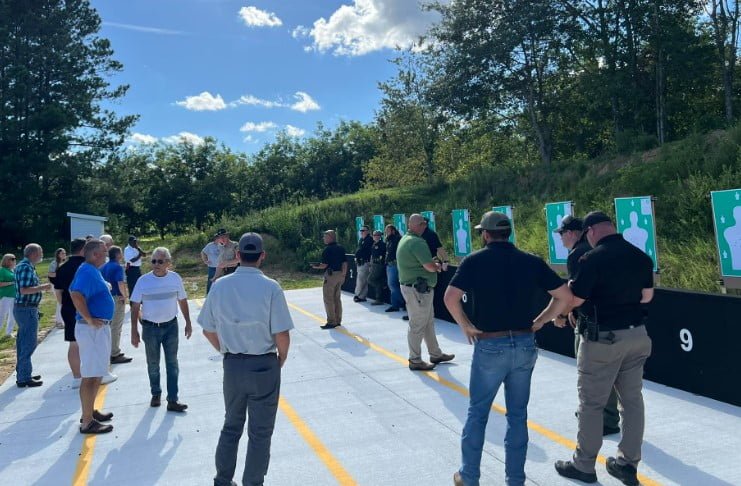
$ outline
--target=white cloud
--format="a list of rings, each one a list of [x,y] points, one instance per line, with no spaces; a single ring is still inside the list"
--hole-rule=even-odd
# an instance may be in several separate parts
[[[305,130],[288,124],[285,127],[286,134],[290,137],[302,137],[306,132]]]
[[[291,33],[292,37],[296,39],[304,38],[308,37],[311,33],[311,30],[304,26],[299,25],[298,27],[294,28],[294,29]]]
[[[406,0],[353,0],[351,5],[343,5],[332,14],[329,19],[321,18],[315,21],[311,29],[301,26],[293,30],[293,37],[306,36],[306,31],[313,40],[311,49],[321,52],[330,51],[337,55],[357,56],[387,48],[408,47],[415,43],[440,16],[435,12],[426,12],[421,9],[418,2]]]
[[[240,16],[246,25],[254,27],[276,27],[282,25],[282,21],[274,13],[261,10],[253,6],[246,7],[242,7],[239,11]]]
[[[240,129],[241,132],[260,132],[260,133],[277,128],[277,125],[273,122],[266,121],[268,122],[261,122],[257,123],[251,122],[246,122]]]
[[[226,105],[222,97],[218,94],[215,96],[211,95],[208,91],[205,91],[196,96],[187,96],[184,101],[177,101],[176,104],[192,111],[217,111],[225,109]]]
[[[294,97],[300,100],[291,105],[291,109],[299,112],[304,113],[315,110],[319,110],[320,108],[319,104],[313,99],[307,93],[299,91],[294,94]]]
[[[143,134],[135,132],[129,137],[128,141],[133,144],[142,145],[148,145],[157,143],[158,139],[155,137],[147,134]]]
[[[200,145],[204,143],[204,139],[197,135],[190,132],[183,131],[175,135],[167,137],[163,137],[161,140],[166,143],[176,144],[185,142],[194,145]]]
[[[258,142],[258,140],[254,137],[251,135],[246,135],[248,136],[244,137],[243,142],[250,144],[257,144]]]
[[[236,101],[229,104],[232,108],[233,107],[240,105],[262,106],[267,108],[282,107],[286,106],[285,104],[278,101],[272,101],[258,98],[252,95],[243,95]]]

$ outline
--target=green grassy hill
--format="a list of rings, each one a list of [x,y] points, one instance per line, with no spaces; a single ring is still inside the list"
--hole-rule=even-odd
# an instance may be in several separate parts
[[[642,154],[593,160],[574,160],[555,162],[551,166],[533,165],[494,167],[479,170],[460,179],[424,186],[362,191],[356,194],[294,206],[277,207],[221,222],[236,236],[248,230],[271,234],[267,247],[273,260],[292,270],[306,269],[308,261],[317,260],[322,248],[321,231],[330,228],[338,229],[341,243],[351,252],[355,245],[354,217],[363,215],[369,222],[373,214],[384,214],[389,222],[393,213],[411,213],[429,209],[436,212],[438,233],[449,251],[452,246],[451,209],[468,208],[474,221],[492,205],[513,204],[519,247],[542,256],[547,254],[546,226],[543,208],[546,202],[573,200],[578,216],[597,208],[614,215],[612,203],[614,197],[651,195],[656,197],[656,218],[662,286],[707,291],[719,291],[719,277],[709,196],[710,191],[741,187],[741,126],[730,130],[695,136]],[[207,239],[206,234],[191,234],[177,237],[173,243],[177,252],[191,252],[199,250]],[[474,248],[481,244],[474,240]]]

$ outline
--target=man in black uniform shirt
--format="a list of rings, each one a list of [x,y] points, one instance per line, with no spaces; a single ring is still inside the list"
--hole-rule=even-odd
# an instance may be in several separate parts
[[[519,250],[508,240],[512,230],[511,222],[505,214],[492,211],[485,213],[476,229],[481,230],[486,247],[464,258],[445,292],[444,302],[474,349],[469,388],[470,399],[467,420],[462,433],[462,466],[454,476],[456,486],[479,484],[481,458],[490,408],[500,386],[504,382],[507,407],[507,431],[504,439],[506,485],[524,485],[526,479],[524,469],[528,445],[527,416],[531,377],[537,356],[534,332],[566,309],[573,298],[566,284],[542,259]],[[548,292],[553,298],[546,308],[537,316],[532,312],[532,301],[542,292]],[[461,302],[464,292],[472,302],[473,308],[471,316],[464,312]]]
[[[375,288],[375,298],[370,305],[383,305],[383,290],[387,285],[385,260],[386,256],[386,244],[382,238],[383,233],[379,230],[373,231],[373,244],[371,254],[371,265],[370,269],[369,282]]]
[[[447,271],[448,261],[448,256],[436,232],[435,232],[429,228],[429,221],[426,217],[424,220],[424,232],[420,235],[427,243],[434,260],[440,261],[443,271]]]
[[[583,221],[570,215],[563,218],[561,226],[555,231],[560,234],[563,245],[570,250],[567,260],[567,268],[569,281],[575,279],[581,264],[580,259],[584,254],[592,249],[583,231]],[[619,425],[619,414],[617,408],[617,396],[613,388],[603,412],[603,435],[608,435],[620,432]],[[559,316],[555,321],[559,327],[564,325],[568,319],[575,330],[575,356],[577,355],[581,339],[579,332],[579,327],[575,325],[577,321],[577,315],[580,309],[575,309],[567,317]],[[586,302],[584,312],[588,315],[590,303]]]
[[[347,263],[345,253],[345,249],[336,242],[336,234],[334,230],[328,230],[324,232],[323,240],[326,246],[322,254],[321,263],[311,266],[316,269],[325,270],[323,288],[323,295],[324,303],[327,314],[327,323],[320,328],[324,329],[331,329],[341,325],[342,317],[341,287],[344,282],[347,271]]]
[[[559,475],[590,483],[596,482],[595,462],[602,444],[602,412],[614,385],[622,406],[623,435],[618,447],[617,458],[607,458],[607,472],[627,485],[638,485],[637,466],[640,459],[644,428],[644,407],[642,393],[643,367],[651,352],[651,341],[646,331],[642,306],[653,299],[653,286],[652,259],[617,234],[611,219],[604,213],[597,211],[588,214],[584,220],[584,231],[593,249],[581,258],[581,266],[570,286],[574,295],[573,306],[580,306],[587,300],[592,306],[577,357],[579,402],[577,446],[572,461],[556,461],[555,466]]]
[[[361,231],[361,237],[358,243],[358,247],[355,253],[356,265],[356,284],[354,302],[365,302],[368,291],[368,281],[370,270],[371,255],[373,243],[373,239],[369,232],[368,226],[362,226]]]
[[[72,374],[72,388],[79,388],[81,382],[80,361],[79,349],[75,337],[76,313],[77,312],[69,292],[69,288],[73,280],[77,270],[85,261],[83,254],[83,249],[87,240],[80,238],[75,238],[70,245],[70,256],[67,262],[58,269],[54,285],[56,290],[62,290],[62,301],[61,314],[65,324],[64,339],[69,343],[68,352],[68,361]]]

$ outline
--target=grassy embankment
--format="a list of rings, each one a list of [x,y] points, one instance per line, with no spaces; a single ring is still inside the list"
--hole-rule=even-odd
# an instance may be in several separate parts
[[[236,236],[249,229],[270,235],[267,245],[271,260],[284,270],[305,271],[309,261],[317,260],[321,251],[321,231],[330,227],[338,230],[341,243],[351,252],[355,245],[354,218],[362,214],[369,222],[373,214],[383,214],[389,222],[393,214],[432,210],[436,212],[438,232],[447,248],[452,248],[451,209],[470,208],[473,221],[493,205],[514,204],[518,247],[545,257],[547,250],[543,203],[565,200],[574,201],[577,214],[582,215],[589,210],[600,209],[614,214],[613,197],[655,195],[661,286],[714,292],[719,291],[719,277],[709,197],[709,191],[741,187],[741,126],[727,131],[695,136],[646,153],[592,160],[560,161],[548,166],[536,165],[480,169],[460,180],[429,186],[367,191],[317,202],[273,208],[221,222]],[[172,243],[177,253],[195,253],[205,242],[206,234],[191,234],[174,238]]]

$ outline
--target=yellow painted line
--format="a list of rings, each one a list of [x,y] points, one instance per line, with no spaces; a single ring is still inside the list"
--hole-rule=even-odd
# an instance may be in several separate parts
[[[86,435],[83,441],[82,447],[72,481],[72,486],[85,486],[87,483],[97,438],[97,434]],[[108,388],[107,385],[102,385],[96,397],[94,408],[102,411],[105,400],[106,393]]]
[[[316,454],[341,486],[355,486],[357,483],[350,474],[332,454],[327,448],[300,417],[292,406],[282,397],[279,398],[279,408],[288,418],[291,423]]]
[[[408,365],[408,360],[387,350],[365,338],[348,331],[346,327],[343,326],[332,329],[349,337],[389,358],[406,366]],[[576,449],[576,442],[566,438],[555,432],[535,422],[528,420],[528,428],[565,447],[571,450]],[[469,396],[469,392],[467,388],[458,384],[442,378],[439,374],[433,371],[425,371],[421,373],[436,382],[467,397]],[[289,306],[299,312],[323,324],[324,319],[292,303],[288,303]],[[660,483],[645,476],[639,473],[638,478],[643,486],[660,486]],[[491,408],[502,415],[506,415],[506,409],[494,403]],[[607,458],[599,454],[596,461],[604,465]]]

